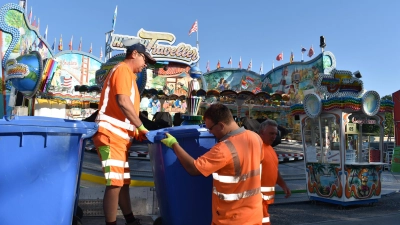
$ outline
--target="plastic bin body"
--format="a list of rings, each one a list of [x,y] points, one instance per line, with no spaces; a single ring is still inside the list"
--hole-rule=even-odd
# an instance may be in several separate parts
[[[201,175],[197,176],[191,176],[183,167],[173,150],[165,146],[161,141],[165,136],[166,131],[174,136],[182,147],[195,159],[207,152],[216,142],[215,137],[205,129],[197,125],[188,125],[163,129],[155,131],[151,131],[148,137],[155,144],[149,144],[149,151],[153,172],[157,198],[163,225],[178,225],[182,224],[199,225],[211,224],[212,214],[211,210],[212,184],[212,176],[206,177]]]
[[[1,181],[0,188],[0,216],[1,224],[13,225],[30,224],[47,224],[70,225],[72,221],[75,204],[77,196],[78,182],[84,138],[91,137],[97,130],[97,125],[93,123],[44,117],[18,117],[10,121],[0,120],[0,152],[2,159],[0,166],[0,177]]]

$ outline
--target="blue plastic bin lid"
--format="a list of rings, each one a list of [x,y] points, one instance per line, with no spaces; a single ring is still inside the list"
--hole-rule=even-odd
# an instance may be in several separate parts
[[[157,143],[159,142],[166,137],[166,133],[170,134],[176,138],[194,138],[202,136],[203,137],[214,137],[214,135],[209,132],[208,131],[204,126],[200,125],[181,125],[183,126],[170,127],[152,131],[149,131],[146,135],[149,141],[153,143]]]
[[[0,119],[0,133],[26,132],[35,132],[56,133],[65,132],[70,133],[74,133],[87,134],[86,137],[89,137],[93,135],[97,132],[98,125],[93,122],[86,122],[78,120],[72,120],[56,118],[36,116],[17,116],[12,119],[5,119],[7,118]]]

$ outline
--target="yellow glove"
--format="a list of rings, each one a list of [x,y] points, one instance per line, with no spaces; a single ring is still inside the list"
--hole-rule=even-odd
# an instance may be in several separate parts
[[[146,140],[147,139],[146,135],[149,131],[145,128],[143,124],[137,128],[136,131],[136,135],[135,135],[137,140],[140,141]]]
[[[172,145],[176,143],[178,143],[175,137],[174,137],[168,133],[166,133],[167,137],[167,138],[161,140],[161,142],[165,144],[167,147],[172,148]]]

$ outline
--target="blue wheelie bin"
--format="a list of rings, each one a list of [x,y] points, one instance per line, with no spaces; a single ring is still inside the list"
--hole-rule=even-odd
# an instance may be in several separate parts
[[[207,152],[216,142],[215,137],[204,128],[197,125],[188,125],[162,129],[149,132],[147,136],[149,140],[153,144],[149,144],[149,149],[150,159],[152,167],[157,198],[161,217],[156,220],[155,224],[170,225],[202,225],[211,224],[212,214],[211,210],[212,184],[212,176],[207,177],[201,176],[193,176],[189,175],[180,162],[172,149],[167,147],[160,141],[166,137],[166,131],[174,136],[182,147],[195,159]]]
[[[0,216],[1,224],[13,225],[32,224],[46,224],[71,225],[77,194],[78,183],[84,139],[91,137],[98,130],[95,123],[44,117],[24,117],[16,117],[12,120],[0,119],[0,154],[2,158],[0,165],[0,203]]]

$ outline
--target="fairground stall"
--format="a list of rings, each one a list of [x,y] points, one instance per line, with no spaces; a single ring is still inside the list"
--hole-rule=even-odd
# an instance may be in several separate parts
[[[206,83],[207,97],[200,110],[201,112],[212,102],[219,101],[227,105],[237,117],[246,116],[255,119],[261,119],[269,118],[277,121],[279,125],[285,127],[291,131],[289,135],[291,139],[301,141],[299,117],[290,113],[290,106],[302,102],[306,93],[316,92],[316,82],[320,73],[327,69],[335,68],[336,62],[334,55],[330,51],[325,51],[308,61],[294,61],[284,64],[272,69],[264,74],[255,72],[248,69],[236,68],[218,68],[202,74]],[[237,101],[233,96],[230,91],[238,93],[243,92],[251,92],[241,96],[243,101]],[[252,97],[250,93],[255,94]],[[242,66],[240,61],[239,67]]]
[[[79,50],[73,50],[72,39],[67,50],[63,48],[61,37],[57,45],[55,39],[51,48],[46,39],[46,33],[42,36],[39,31],[38,25],[35,21],[31,22],[22,7],[11,3],[3,6],[0,11],[0,49],[2,56],[1,65],[2,69],[0,103],[0,116],[7,115],[18,115],[41,116],[72,119],[80,120],[92,114],[96,107],[90,105],[99,101],[99,89],[95,82],[95,72],[100,68],[101,60],[93,55]]]
[[[326,70],[324,74],[320,74],[317,81],[317,87],[318,93],[310,93],[306,95],[302,104],[296,104],[291,107],[291,114],[300,116],[301,133],[305,158],[305,167],[307,187],[307,192],[311,200],[328,202],[343,206],[355,204],[376,202],[381,196],[381,175],[383,166],[384,134],[385,112],[393,111],[393,101],[381,101],[379,94],[374,91],[364,91],[360,73],[333,69]]]

